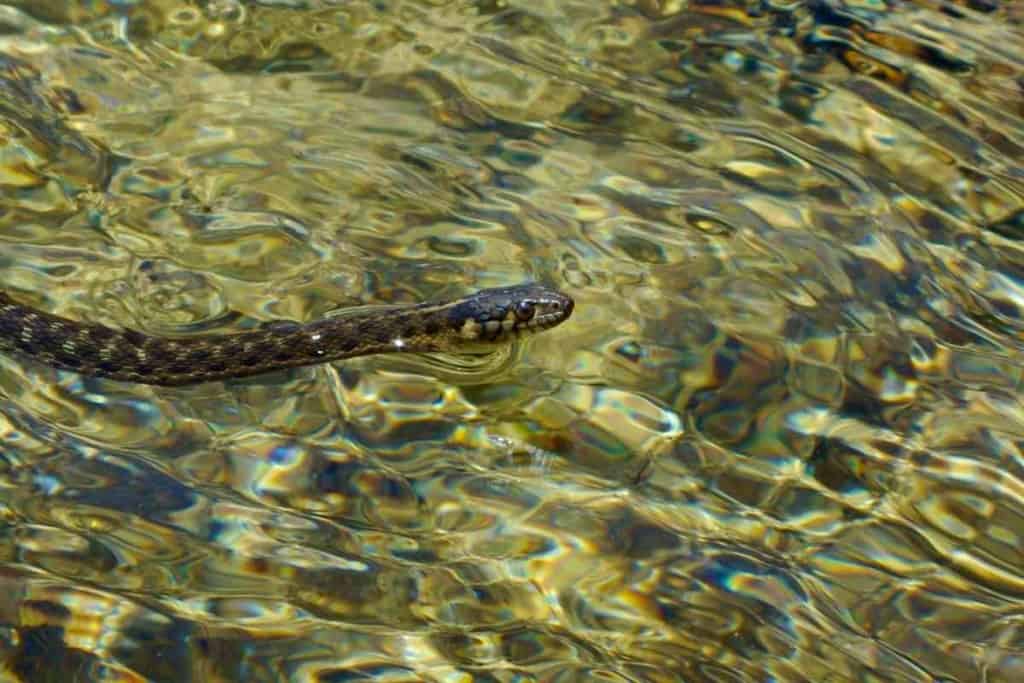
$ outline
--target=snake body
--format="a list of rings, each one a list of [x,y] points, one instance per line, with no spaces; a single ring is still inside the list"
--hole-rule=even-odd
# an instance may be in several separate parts
[[[143,384],[174,386],[256,375],[276,370],[372,354],[403,352],[457,352],[506,343],[519,336],[556,326],[572,314],[573,299],[538,283],[482,290],[455,300],[364,310],[354,309],[350,314],[303,323],[278,322],[240,333],[163,337],[60,317],[19,303],[0,291],[0,352],[24,355],[51,366],[84,374]]]

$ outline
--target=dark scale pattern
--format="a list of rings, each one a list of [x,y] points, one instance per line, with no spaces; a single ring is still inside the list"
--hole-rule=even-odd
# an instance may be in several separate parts
[[[567,296],[538,284],[482,290],[458,300],[360,312],[304,324],[269,324],[251,332],[171,338],[154,337],[135,330],[120,330],[58,317],[18,303],[0,291],[0,352],[20,354],[57,368],[129,382],[171,386],[255,375],[285,368],[321,363],[362,355],[397,352],[457,351],[484,343],[505,344],[520,335],[553,327],[571,316],[574,301]]]

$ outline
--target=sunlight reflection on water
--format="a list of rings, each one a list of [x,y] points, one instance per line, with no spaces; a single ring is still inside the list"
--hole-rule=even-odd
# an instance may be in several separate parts
[[[0,4],[0,266],[5,290],[47,311],[165,334],[232,330],[266,319],[310,320],[350,305],[399,303],[533,278],[555,283],[578,301],[572,321],[503,356],[477,361],[373,358],[174,390],[118,384],[55,371],[21,358],[0,357],[0,514],[6,599],[0,601],[4,673],[20,680],[739,681],[1018,681],[1024,674],[1018,608],[1024,589],[1024,409],[1020,400],[1024,210],[1024,15],[1015,3],[687,3],[287,3],[198,2]]]

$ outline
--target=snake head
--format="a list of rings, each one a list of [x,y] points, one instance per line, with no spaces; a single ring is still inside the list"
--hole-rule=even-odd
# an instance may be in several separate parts
[[[510,341],[518,336],[554,327],[569,318],[574,308],[574,300],[569,296],[537,283],[529,283],[520,285],[480,290],[454,305],[449,314],[449,321],[463,339],[469,342],[501,343]]]

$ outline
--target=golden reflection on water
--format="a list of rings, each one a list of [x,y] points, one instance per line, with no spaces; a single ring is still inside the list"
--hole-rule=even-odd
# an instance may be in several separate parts
[[[0,356],[0,638],[3,681],[210,681],[1018,681],[1024,679],[1020,602],[1024,592],[1024,405],[1020,399],[1024,317],[1024,17],[1019,4],[979,0],[946,3],[260,2],[12,3],[0,6],[0,266],[4,288],[48,311],[165,333],[236,329],[259,319],[313,319],[344,305],[400,302],[536,277],[558,285],[578,300],[574,319],[489,367],[375,358],[171,391],[100,381]]]

